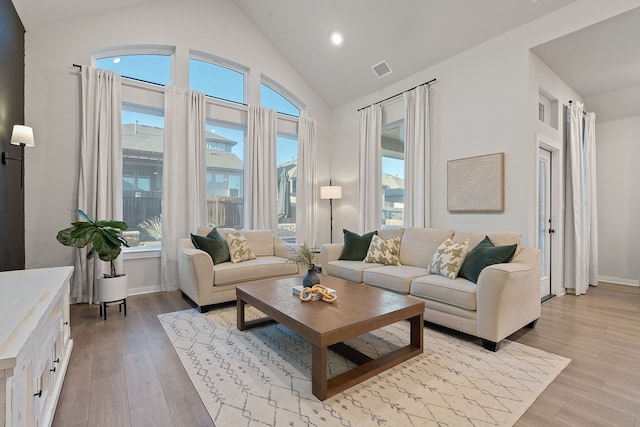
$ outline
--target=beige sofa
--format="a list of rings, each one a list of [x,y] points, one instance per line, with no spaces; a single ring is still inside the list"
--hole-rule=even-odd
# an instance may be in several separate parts
[[[510,232],[455,232],[451,230],[424,228],[409,228],[398,230],[379,230],[379,236],[385,240],[400,235],[401,239],[399,258],[402,265],[398,266],[339,260],[344,244],[326,244],[321,247],[320,260],[324,273],[356,282],[388,289],[395,292],[411,295],[425,302],[424,320],[481,338],[485,348],[496,351],[500,341],[525,326],[533,327],[540,316],[540,253],[538,249],[520,247],[520,235]],[[449,237],[455,242],[462,242],[468,238],[470,251],[487,235],[496,246],[519,244],[510,263],[496,264],[486,267],[481,271],[476,284],[460,277],[453,280],[436,274],[430,274],[428,270],[431,260],[439,245]]]
[[[236,300],[235,288],[238,283],[246,283],[267,278],[291,276],[298,274],[298,265],[291,263],[285,263],[290,253],[290,246],[281,239],[273,235],[272,230],[240,230],[247,240],[257,259],[235,263],[225,262],[214,265],[212,258],[207,252],[195,248],[190,238],[179,239],[178,252],[178,285],[183,294],[189,297],[198,307],[200,311],[207,311],[210,305]],[[201,227],[196,234],[204,236],[208,234],[211,228]],[[218,229],[223,237],[230,230]]]

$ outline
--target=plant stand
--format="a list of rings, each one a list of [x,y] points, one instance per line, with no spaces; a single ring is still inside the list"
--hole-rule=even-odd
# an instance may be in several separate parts
[[[107,318],[107,308],[108,306],[117,304],[119,307],[119,312],[122,312],[123,306],[124,308],[124,316],[126,316],[126,298],[123,298],[125,299],[115,301],[105,302],[101,302],[100,305],[100,317],[102,317],[104,311],[104,320],[108,319]]]

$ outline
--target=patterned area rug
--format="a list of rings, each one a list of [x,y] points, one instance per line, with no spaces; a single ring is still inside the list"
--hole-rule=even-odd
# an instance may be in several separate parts
[[[236,307],[224,307],[202,315],[197,310],[187,310],[158,316],[217,427],[260,426],[456,426],[512,426],[539,395],[569,363],[568,359],[511,341],[504,341],[497,353],[487,351],[475,340],[462,338],[428,328],[424,329],[424,353],[322,402],[311,393],[311,349],[306,341],[282,325],[274,324],[241,332],[236,329]],[[373,358],[407,344],[409,322],[400,322],[347,342]],[[353,367],[352,363],[329,351],[329,377],[333,376]],[[254,310],[247,318],[263,316]]]

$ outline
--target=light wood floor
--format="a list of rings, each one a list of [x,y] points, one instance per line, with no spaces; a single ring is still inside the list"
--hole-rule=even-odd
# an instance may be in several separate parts
[[[212,421],[188,377],[156,316],[163,313],[189,308],[179,292],[167,292],[128,297],[128,312],[126,317],[115,307],[110,308],[107,322],[98,318],[98,306],[76,305],[71,306],[71,327],[74,348],[53,424],[57,427],[88,426],[213,426]],[[524,329],[509,338],[522,343],[571,358],[572,362],[541,395],[515,426],[640,426],[640,288],[603,283],[589,290],[587,295],[555,297],[542,305],[542,316],[534,330]]]

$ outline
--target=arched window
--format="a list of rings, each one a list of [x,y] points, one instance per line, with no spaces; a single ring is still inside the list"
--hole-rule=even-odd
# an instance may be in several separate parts
[[[94,55],[95,65],[98,68],[114,71],[124,77],[140,81],[161,85],[169,85],[172,81],[172,64],[174,48],[166,46],[136,46],[136,47],[113,49],[106,51],[99,52]]]
[[[189,85],[190,89],[199,91],[208,96],[243,104],[246,102],[246,89],[248,69],[240,65],[224,59],[202,53],[191,51],[189,62]]]
[[[287,114],[292,116],[299,117],[301,110],[304,110],[305,106],[298,98],[286,89],[271,79],[263,75],[262,74],[260,90],[260,105],[263,107],[272,109],[280,113]]]

